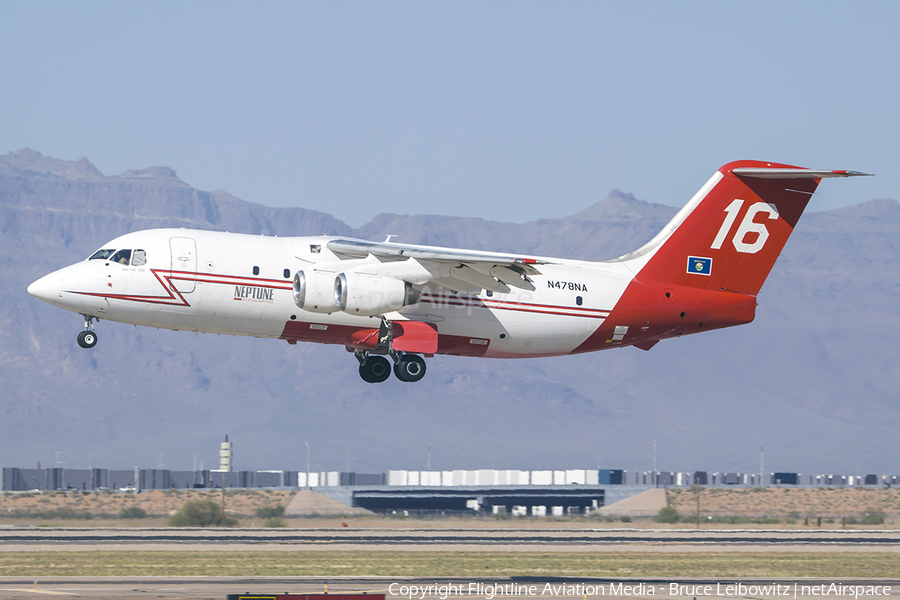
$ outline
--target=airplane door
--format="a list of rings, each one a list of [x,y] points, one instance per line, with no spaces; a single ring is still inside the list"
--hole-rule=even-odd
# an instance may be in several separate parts
[[[172,282],[177,290],[182,293],[189,293],[194,291],[196,284],[197,261],[196,244],[194,239],[185,237],[170,237],[171,263],[171,270],[178,275],[172,278]]]

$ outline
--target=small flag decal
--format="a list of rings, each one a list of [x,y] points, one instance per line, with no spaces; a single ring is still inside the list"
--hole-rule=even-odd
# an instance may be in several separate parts
[[[712,263],[712,258],[698,257],[692,256],[688,257],[687,272],[690,273],[704,275],[711,275]]]

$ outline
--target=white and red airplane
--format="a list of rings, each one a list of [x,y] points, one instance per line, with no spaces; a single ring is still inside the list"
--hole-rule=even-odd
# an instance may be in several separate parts
[[[647,350],[663,339],[747,323],[754,320],[757,294],[821,179],[865,175],[861,172],[816,170],[756,161],[738,161],[723,166],[653,239],[636,251],[612,260],[595,262],[367,241],[338,237],[268,237],[184,229],[155,229],[126,234],[111,241],[85,260],[42,277],[28,287],[28,292],[41,300],[84,316],[86,328],[77,336],[80,347],[91,348],[98,342],[92,323],[103,319],[150,327],[322,343],[343,345],[358,358],[360,376],[368,383],[384,382],[392,372],[403,382],[419,381],[426,372],[424,357],[442,354],[492,358],[515,358],[566,355],[626,346]]]

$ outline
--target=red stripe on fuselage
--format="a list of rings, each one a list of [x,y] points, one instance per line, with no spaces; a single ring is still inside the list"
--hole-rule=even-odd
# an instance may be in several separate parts
[[[576,307],[567,307],[556,305],[538,304],[458,296],[436,296],[427,294],[422,296],[420,302],[434,305],[439,307],[443,305],[448,306],[459,306],[513,311],[566,316],[573,316],[604,319],[610,312],[606,310]]]
[[[286,285],[286,281],[228,275],[206,274],[184,271],[173,271],[162,269],[150,269],[168,296],[150,296],[123,294],[115,294],[69,291],[71,293],[95,297],[173,306],[180,306],[187,307],[191,306],[174,285],[172,281],[191,281],[224,285],[244,285],[250,287],[262,287],[290,291],[294,290],[292,285]]]

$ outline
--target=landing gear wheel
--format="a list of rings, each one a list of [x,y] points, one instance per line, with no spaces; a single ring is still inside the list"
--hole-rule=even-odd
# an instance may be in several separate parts
[[[359,371],[360,377],[368,383],[382,383],[390,377],[391,370],[390,363],[386,358],[379,356],[369,356],[360,364]]]
[[[426,365],[424,360],[421,356],[413,354],[403,355],[399,362],[395,363],[393,370],[396,377],[402,381],[407,382],[416,382],[421,380],[424,376],[426,372]]]
[[[92,348],[97,344],[98,338],[95,332],[91,330],[87,330],[79,333],[77,337],[77,341],[80,347],[87,349]]]

